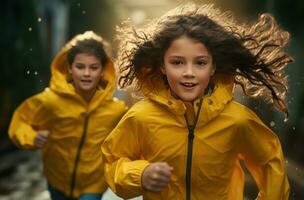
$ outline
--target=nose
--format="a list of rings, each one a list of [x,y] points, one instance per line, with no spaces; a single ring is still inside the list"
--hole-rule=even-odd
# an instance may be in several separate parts
[[[90,75],[90,71],[89,67],[85,67],[84,72],[84,76],[89,76]]]
[[[193,66],[189,64],[189,66],[188,64],[185,68],[185,72],[184,70],[183,76],[190,77],[194,77],[194,71]]]

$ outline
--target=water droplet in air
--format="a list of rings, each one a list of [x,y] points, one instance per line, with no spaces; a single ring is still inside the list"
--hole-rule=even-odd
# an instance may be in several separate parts
[[[273,121],[271,121],[270,124],[271,127],[274,127],[275,126],[275,122]]]

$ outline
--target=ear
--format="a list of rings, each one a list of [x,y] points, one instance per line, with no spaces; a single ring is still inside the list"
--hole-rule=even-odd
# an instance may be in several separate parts
[[[106,65],[105,66],[101,65],[101,77],[105,76],[104,75],[104,72]]]
[[[212,70],[211,71],[210,77],[211,76],[213,76],[214,75],[216,71],[216,67],[214,63]]]
[[[161,66],[160,69],[163,74],[166,75],[166,71],[164,66]]]
[[[69,83],[73,82],[72,74],[72,70],[70,66],[67,67],[67,72],[68,72],[66,76],[67,76],[67,82]]]
[[[68,67],[68,73],[71,74],[72,74],[72,66],[68,66],[67,69]]]

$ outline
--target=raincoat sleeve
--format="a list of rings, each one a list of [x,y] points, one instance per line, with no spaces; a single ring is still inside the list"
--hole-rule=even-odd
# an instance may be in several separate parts
[[[257,200],[285,200],[289,199],[289,195],[290,191],[288,180],[285,171],[285,164],[282,149],[278,137],[265,125],[261,121],[255,114],[252,114],[250,118],[246,122],[242,123],[241,129],[242,141],[241,139],[242,149],[242,156],[248,169],[253,177],[259,189]]]
[[[41,93],[32,97],[31,97],[23,102],[15,111],[11,120],[9,128],[9,136],[14,143],[20,148],[29,149],[35,149],[34,143],[34,139],[37,133],[36,130],[42,128],[46,123],[48,118],[48,114],[46,110],[44,105],[43,98],[44,94]]]
[[[143,129],[136,120],[132,117],[125,116],[121,120],[116,127],[106,139],[102,147],[103,156],[105,161],[105,177],[107,182],[114,193],[123,198],[132,198],[141,195],[142,191],[141,182],[141,176],[143,171],[149,164],[149,162],[141,158],[141,146],[139,136],[144,130]]]

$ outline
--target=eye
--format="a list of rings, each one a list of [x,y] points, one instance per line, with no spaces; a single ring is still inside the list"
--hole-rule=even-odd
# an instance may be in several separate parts
[[[97,64],[94,64],[90,66],[90,70],[91,69],[94,71],[101,69],[101,65]]]
[[[200,66],[204,66],[208,63],[204,60],[197,60],[196,64]]]
[[[76,63],[75,66],[77,69],[82,69],[86,66],[80,63]]]
[[[179,65],[183,64],[182,60],[172,60],[171,59],[170,64],[175,65]]]

